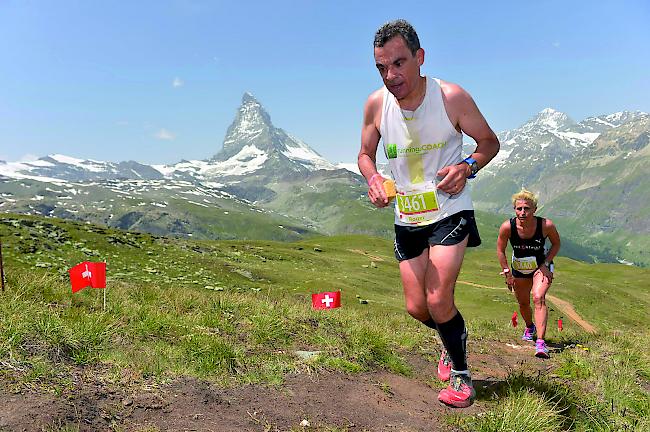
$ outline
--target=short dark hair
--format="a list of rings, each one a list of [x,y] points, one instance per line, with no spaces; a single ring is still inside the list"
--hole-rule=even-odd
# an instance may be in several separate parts
[[[374,40],[374,47],[382,47],[395,36],[401,36],[405,41],[407,46],[414,56],[419,48],[420,50],[420,42],[416,31],[410,23],[403,19],[398,19],[396,20],[390,21],[382,25],[376,32]]]

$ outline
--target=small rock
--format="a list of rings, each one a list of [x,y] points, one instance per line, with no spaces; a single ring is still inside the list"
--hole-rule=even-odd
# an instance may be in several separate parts
[[[301,427],[308,427],[310,426],[310,422],[308,421],[309,420],[303,419],[300,424]]]
[[[295,354],[302,359],[306,360],[314,357],[318,355],[322,351],[295,351]]]

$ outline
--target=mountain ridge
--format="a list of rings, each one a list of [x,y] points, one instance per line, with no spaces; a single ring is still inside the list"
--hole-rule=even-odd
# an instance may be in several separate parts
[[[193,231],[202,238],[230,238],[234,235],[250,235],[240,221],[255,223],[255,215],[266,218],[263,224],[272,238],[295,238],[303,230],[330,234],[359,232],[390,237],[390,212],[379,212],[368,203],[365,180],[352,169],[339,167],[327,161],[305,143],[273,125],[270,115],[251,93],[245,93],[240,106],[224,137],[222,149],[210,158],[198,161],[183,160],[171,165],[147,165],[132,161],[114,163],[81,159],[55,154],[30,162],[0,162],[0,210],[88,220],[128,229],[141,229],[158,234],[191,235]],[[576,208],[588,208],[602,196],[611,196],[609,189],[594,193],[601,184],[595,176],[580,178],[580,172],[599,171],[598,176],[608,178],[612,160],[620,165],[632,156],[645,158],[648,151],[648,113],[626,111],[587,118],[578,122],[550,107],[539,112],[518,128],[501,132],[502,150],[471,184],[476,209],[498,214],[510,214],[509,196],[524,186],[540,194],[540,212],[557,217],[571,229],[570,235],[593,251],[603,246],[591,234],[605,232],[613,246],[605,255],[650,264],[650,257],[639,259],[646,235],[628,241],[629,234],[621,223],[598,212],[593,212],[594,218],[582,225],[576,223]],[[628,207],[632,221],[623,219],[628,226],[638,226],[643,219],[644,206]],[[612,178],[644,197],[646,193],[633,188],[642,183],[637,176]],[[626,255],[626,244],[631,242],[635,253]],[[579,207],[572,200],[581,199]]]

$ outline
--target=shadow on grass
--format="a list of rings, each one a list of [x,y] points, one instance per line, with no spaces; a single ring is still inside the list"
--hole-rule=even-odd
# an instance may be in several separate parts
[[[491,401],[498,397],[500,391],[506,384],[506,380],[496,379],[488,379],[484,380],[473,380],[473,384],[476,392],[476,399],[479,400]]]
[[[564,351],[565,349],[574,347],[575,345],[581,343],[579,342],[573,341],[551,342],[546,341],[546,344],[549,349],[551,355],[552,354],[558,354]]]
[[[590,341],[588,337],[584,339],[569,339],[558,341],[554,341],[550,342],[546,339],[546,344],[551,354],[558,354],[562,353],[565,349],[574,349],[574,348],[588,345]]]

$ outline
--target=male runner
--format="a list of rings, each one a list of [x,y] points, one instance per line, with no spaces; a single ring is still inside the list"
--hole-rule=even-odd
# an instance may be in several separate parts
[[[497,154],[500,144],[469,94],[456,84],[420,75],[420,68],[424,62],[424,51],[412,26],[403,19],[385,23],[376,33],[374,43],[374,58],[384,86],[371,94],[365,103],[360,154],[358,158],[359,169],[369,183],[368,197],[377,208],[389,205],[381,177],[376,168],[376,152],[381,137],[397,190],[395,213],[395,255],[398,260],[408,313],[431,328],[437,328],[444,347],[439,364],[439,377],[443,379],[449,374],[450,385],[439,393],[438,399],[449,406],[466,407],[472,404],[475,394],[466,359],[466,330],[464,320],[454,304],[454,289],[467,246],[478,246],[480,242],[469,191],[465,187],[467,178],[471,178]],[[465,159],[461,156],[463,131],[478,143],[475,152]],[[446,353],[452,361],[450,366],[445,365]]]
[[[497,243],[497,256],[509,289],[514,289],[521,315],[527,324],[522,339],[526,341],[532,341],[537,331],[536,350],[535,356],[542,358],[549,358],[549,351],[544,340],[546,330],[548,313],[545,301],[545,296],[551,285],[553,278],[553,259],[560,250],[560,239],[558,231],[551,220],[535,216],[537,208],[537,199],[534,194],[524,189],[511,197],[516,216],[504,222],[500,228]],[[505,254],[508,240],[513,247],[512,270],[510,268]],[[531,290],[535,307],[535,323],[533,323],[530,301]],[[551,246],[549,250],[545,249],[546,237],[550,240]]]

